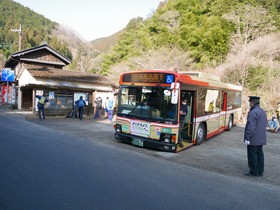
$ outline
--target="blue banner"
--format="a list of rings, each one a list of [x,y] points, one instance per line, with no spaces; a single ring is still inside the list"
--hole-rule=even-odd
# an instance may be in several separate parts
[[[2,77],[1,75],[1,81],[4,81],[9,82],[7,81],[11,82],[14,82],[14,70],[4,69],[3,69],[1,73]]]

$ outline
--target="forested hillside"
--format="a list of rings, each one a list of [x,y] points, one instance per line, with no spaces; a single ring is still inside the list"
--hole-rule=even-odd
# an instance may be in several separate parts
[[[11,54],[19,50],[19,35],[21,35],[21,49],[25,49],[39,45],[43,43],[47,43],[59,51],[63,54],[70,59],[72,59],[72,54],[67,45],[60,41],[54,36],[52,36],[53,32],[60,26],[58,24],[47,19],[43,16],[34,12],[28,8],[21,5],[11,0],[1,0],[0,3],[0,50],[2,54],[2,59],[6,59]],[[11,29],[20,29],[20,23],[22,27],[21,33],[17,32],[13,32]]]
[[[49,20],[27,8],[10,0],[0,0],[0,49],[3,62],[12,53],[18,51],[18,38],[19,34],[11,31],[12,28],[16,29],[22,24],[22,50],[45,42],[73,61],[68,68],[73,70],[88,71],[105,75],[118,82],[119,74],[126,71],[158,68],[180,71],[192,70],[209,72],[220,76],[223,81],[244,86],[244,110],[247,110],[247,95],[260,95],[262,99],[262,104],[268,113],[272,114],[277,101],[280,101],[280,87],[278,83],[280,76],[280,0],[163,0],[153,15],[146,19],[136,17],[129,22],[126,28],[109,37],[96,40],[89,43],[84,42],[72,32]]]
[[[110,52],[98,58],[93,70],[108,75],[117,81],[118,76],[114,73],[134,70],[160,68],[181,71],[194,70],[205,71],[219,75],[224,81],[244,86],[244,106],[247,106],[248,95],[261,95],[264,108],[272,115],[277,101],[280,101],[280,86],[276,85],[280,75],[280,35],[279,31],[280,23],[280,1],[275,0],[170,0],[162,2],[152,17],[145,20],[138,18],[131,21],[121,39]]]
[[[90,43],[86,43],[73,31],[76,29],[70,29],[60,25],[57,23],[52,21],[22,5],[11,0],[0,0],[0,10],[1,14],[0,19],[0,65],[3,66],[5,61],[9,56],[11,54],[19,50],[19,35],[21,35],[21,50],[25,49],[45,43],[52,47],[71,60],[72,64],[66,67],[69,69],[81,71],[92,69],[92,61],[94,57],[107,50],[114,44],[122,32],[122,31],[116,33],[107,38],[101,38]],[[14,32],[10,29],[19,29],[21,25],[21,33]]]
[[[163,47],[174,48],[188,52],[193,61],[194,67],[201,68],[215,66],[224,61],[227,55],[230,51],[231,43],[234,34],[238,34],[246,36],[246,32],[249,37],[240,37],[240,41],[247,43],[262,35],[279,30],[280,18],[280,3],[276,0],[203,0],[170,0],[162,3],[154,15],[150,19],[144,20],[140,18],[136,19],[130,24],[122,38],[111,52],[104,58],[103,71],[105,72],[114,64],[132,57],[140,56],[148,50],[157,50]],[[240,25],[238,26],[238,20]]]

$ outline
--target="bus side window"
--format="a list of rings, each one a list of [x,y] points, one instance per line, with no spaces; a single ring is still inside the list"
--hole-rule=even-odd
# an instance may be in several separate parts
[[[219,90],[207,90],[207,92],[205,100],[205,113],[212,113],[219,112],[220,110],[220,97]]]

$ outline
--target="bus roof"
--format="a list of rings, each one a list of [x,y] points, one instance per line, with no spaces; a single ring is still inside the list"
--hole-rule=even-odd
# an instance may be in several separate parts
[[[229,89],[242,91],[242,87],[237,85],[222,82],[218,76],[210,74],[203,72],[181,72],[178,74],[188,75],[193,80],[209,83],[208,84],[207,86],[214,87]],[[186,82],[187,84],[187,81]]]
[[[218,76],[210,74],[203,72],[196,72],[192,71],[182,72],[177,72],[169,70],[164,70],[160,69],[158,70],[147,70],[135,71],[123,73],[120,77],[120,84],[131,84],[131,82],[124,82],[122,79],[124,74],[143,74],[143,75],[147,73],[152,74],[150,73],[161,74],[173,74],[175,77],[175,82],[182,82],[182,83],[196,86],[207,87],[220,88],[236,90],[242,91],[242,87],[240,86],[222,82]],[[141,85],[142,84],[146,82],[140,81]],[[134,80],[133,84],[137,83]]]

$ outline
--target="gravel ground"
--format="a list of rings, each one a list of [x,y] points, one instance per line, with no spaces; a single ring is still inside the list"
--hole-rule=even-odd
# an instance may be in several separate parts
[[[265,171],[263,177],[248,177],[244,176],[244,172],[248,172],[246,147],[243,143],[244,125],[235,125],[231,131],[226,131],[209,139],[201,145],[197,146],[193,146],[188,149],[178,153],[159,152],[145,148],[140,148],[114,140],[114,120],[112,123],[108,120],[95,121],[91,118],[86,116],[82,121],[78,119],[72,119],[61,117],[48,117],[45,121],[41,121],[32,115],[28,116],[26,116],[26,120],[63,132],[80,136],[88,140],[110,145],[114,147],[119,147],[133,152],[137,152],[185,165],[225,175],[227,176],[238,177],[268,184],[280,186],[280,182],[278,176],[280,173],[280,158],[279,154],[280,148],[280,134],[267,133],[267,144],[264,148],[265,162]]]

